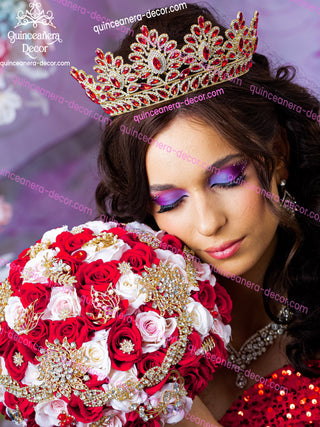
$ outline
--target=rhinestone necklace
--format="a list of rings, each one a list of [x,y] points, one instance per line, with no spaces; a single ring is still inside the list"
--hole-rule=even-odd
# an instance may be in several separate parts
[[[242,389],[246,387],[248,383],[248,381],[244,374],[244,372],[252,361],[256,359],[268,350],[266,349],[271,346],[277,338],[285,332],[287,325],[281,325],[271,322],[263,328],[259,330],[253,335],[249,337],[241,347],[239,351],[236,351],[230,343],[227,347],[229,355],[227,360],[237,365],[240,367],[240,371],[237,375],[236,380],[236,386]],[[278,316],[283,318],[287,323],[289,316],[289,310],[285,307],[283,307]]]

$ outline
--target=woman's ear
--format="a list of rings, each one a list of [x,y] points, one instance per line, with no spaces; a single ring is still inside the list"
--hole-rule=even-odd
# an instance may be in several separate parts
[[[280,126],[280,130],[277,135],[273,142],[273,151],[275,159],[275,167],[274,172],[277,184],[279,186],[282,179],[287,180],[289,175],[289,170],[288,172],[290,161],[290,146],[287,135],[286,130]]]

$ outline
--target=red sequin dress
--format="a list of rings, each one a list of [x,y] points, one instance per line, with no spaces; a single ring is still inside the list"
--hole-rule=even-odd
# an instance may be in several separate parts
[[[231,407],[219,422],[225,427],[236,427],[240,426],[261,427],[303,427],[307,426],[320,427],[320,378],[312,379],[302,376],[300,372],[295,371],[291,365],[287,365],[266,377],[268,385],[273,381],[272,388],[276,382],[289,390],[287,392],[283,389],[279,391],[269,387],[267,384],[257,383],[243,393],[241,397],[234,402]]]

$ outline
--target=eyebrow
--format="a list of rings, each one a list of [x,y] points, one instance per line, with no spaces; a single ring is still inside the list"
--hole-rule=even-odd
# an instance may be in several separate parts
[[[214,174],[219,172],[220,167],[225,165],[226,163],[235,158],[238,158],[242,156],[240,152],[236,154],[228,155],[223,158],[218,160],[210,165],[210,170],[205,171],[205,175],[206,177],[212,175],[212,169],[219,169]],[[177,186],[170,184],[154,184],[149,187],[150,192],[155,191],[162,191],[179,188]]]

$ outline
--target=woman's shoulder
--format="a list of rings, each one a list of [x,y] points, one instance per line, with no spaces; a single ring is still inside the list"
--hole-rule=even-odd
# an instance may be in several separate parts
[[[250,426],[256,427],[261,426],[275,426],[305,425],[315,421],[320,421],[320,378],[309,378],[294,370],[291,364],[277,370],[265,378],[265,384],[259,382],[244,392],[240,398],[235,401],[231,407],[220,421],[223,426],[247,426],[250,419]],[[320,360],[315,363],[320,367]]]

